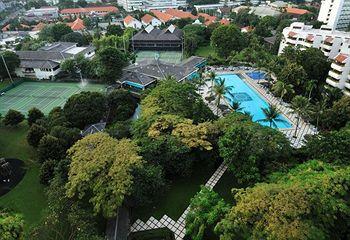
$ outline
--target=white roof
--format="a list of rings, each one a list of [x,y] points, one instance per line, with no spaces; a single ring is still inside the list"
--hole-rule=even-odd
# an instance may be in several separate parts
[[[86,47],[74,47],[66,51],[65,52],[65,53],[69,53],[74,55],[78,54],[86,49]]]

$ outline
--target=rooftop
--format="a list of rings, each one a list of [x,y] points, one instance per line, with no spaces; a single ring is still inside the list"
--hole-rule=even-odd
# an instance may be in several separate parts
[[[150,26],[134,35],[132,39],[134,41],[177,41],[182,40],[183,34],[181,30],[177,28],[172,25],[170,25],[167,29],[163,29],[163,30],[156,28],[154,28]]]
[[[308,10],[296,8],[291,7],[287,7],[289,8],[286,8],[286,12],[290,14],[298,15],[302,15],[310,13]]]
[[[103,6],[99,7],[95,7],[77,8],[71,8],[63,9],[59,12],[62,14],[75,14],[84,13],[101,12],[117,12],[119,11],[116,7],[112,6]]]

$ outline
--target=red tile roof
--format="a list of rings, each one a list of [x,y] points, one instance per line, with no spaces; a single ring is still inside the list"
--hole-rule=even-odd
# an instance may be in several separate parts
[[[311,34],[308,34],[308,36],[306,38],[307,41],[313,42],[314,40],[314,38],[315,36]]]
[[[172,9],[168,9],[164,12],[166,13],[173,16],[173,17],[182,19],[185,18],[197,19],[198,17],[193,15],[189,12],[181,11],[183,10]]]
[[[324,40],[324,42],[331,43],[333,42],[334,38],[329,36],[325,38],[327,39]]]
[[[296,8],[288,7],[287,9],[286,7],[286,12],[290,14],[298,15],[302,15],[310,13],[308,10]]]
[[[348,55],[344,54],[339,54],[335,57],[335,61],[339,62],[340,63],[345,63],[346,59],[347,61]]]
[[[9,31],[11,26],[11,24],[7,24],[9,25],[4,26],[2,29],[3,32]],[[26,29],[30,29],[30,26],[24,24],[20,24],[21,28]]]
[[[250,26],[244,26],[246,27],[242,27],[241,30],[242,32],[246,31],[244,32],[250,32],[254,30],[254,27]]]
[[[229,19],[222,19],[220,22],[220,24],[225,25],[229,25],[230,23]]]
[[[62,14],[81,14],[95,12],[103,12],[107,13],[112,12],[117,12],[119,11],[118,8],[117,8],[113,6],[102,6],[100,7],[95,7],[77,8],[71,8],[63,9],[59,12]]]
[[[173,19],[173,16],[169,14],[162,12],[158,10],[151,10],[151,11],[158,19],[164,23],[165,23]]]
[[[40,31],[47,25],[45,23],[39,22],[38,24],[34,26],[32,30],[35,31]]]
[[[124,18],[124,22],[125,24],[129,24],[136,19],[134,18],[130,15],[129,15]]]
[[[145,15],[141,18],[141,21],[147,24],[151,23],[154,18],[152,15],[147,14]]]
[[[202,17],[207,21],[213,22],[217,19],[216,18],[215,16],[208,15],[210,14],[202,13],[197,14],[199,15],[197,16]]]
[[[291,32],[288,33],[288,36],[290,37],[294,37],[298,34],[296,33],[291,31]]]
[[[83,20],[79,18],[77,18],[74,22],[68,23],[67,22],[67,26],[68,26],[74,31],[79,31],[85,29],[85,26]]]

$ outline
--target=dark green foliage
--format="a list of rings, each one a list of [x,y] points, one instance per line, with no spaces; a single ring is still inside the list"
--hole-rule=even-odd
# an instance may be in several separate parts
[[[104,95],[100,93],[94,92],[83,92],[78,94],[71,96],[67,101],[63,109],[64,115],[69,123],[70,122],[72,126],[82,129],[86,127],[87,125],[91,124],[96,123],[103,119],[106,113],[106,99]]]
[[[41,165],[39,179],[41,184],[48,185],[50,181],[54,176],[54,170],[56,165],[56,161],[50,159],[48,160],[47,160]]]
[[[45,135],[40,141],[37,150],[39,162],[43,163],[48,160],[59,160],[65,157],[65,150],[61,143],[59,139],[50,135]]]
[[[132,137],[131,136],[131,122],[129,121],[119,121],[114,123],[110,126],[106,130],[109,135],[117,139],[128,138]]]
[[[220,26],[213,31],[211,38],[211,44],[215,49],[219,56],[226,59],[233,51],[239,51],[243,49],[247,44],[247,40],[245,36],[241,32],[239,28],[235,25],[231,24],[232,25],[224,26]]]
[[[22,215],[10,212],[9,210],[3,209],[1,207],[0,212],[0,239],[7,240],[11,240],[24,239],[24,221]]]
[[[27,140],[28,144],[34,147],[37,147],[40,141],[46,133],[46,132],[45,128],[39,125],[35,124],[33,124],[30,128],[27,135]]]
[[[87,40],[81,33],[77,32],[73,32],[66,34],[61,37],[60,41],[67,42],[73,42],[78,44],[78,46],[82,46],[88,44],[88,42]]]
[[[116,90],[108,94],[107,98],[108,112],[108,122],[111,123],[117,121],[124,121],[129,119],[133,114],[134,113],[137,106],[137,101],[132,95],[129,91],[121,90]]]
[[[133,175],[134,177],[133,181],[133,185],[130,199],[133,206],[144,206],[151,203],[158,198],[165,189],[165,180],[162,168],[163,167],[150,164],[146,164],[143,168],[138,168],[134,171]]]
[[[52,41],[58,41],[65,35],[73,32],[72,29],[65,24],[63,23],[55,23],[57,24],[53,24],[45,26],[43,30],[39,33],[39,37],[41,40]]]
[[[68,126],[69,124],[65,116],[62,108],[60,107],[56,107],[52,109],[48,115],[47,119],[46,120],[43,124],[47,126],[47,129],[50,129],[55,126]]]
[[[302,149],[304,153],[308,159],[316,159],[337,165],[350,165],[350,154],[349,156],[350,148],[350,130],[342,130],[340,131],[325,132],[317,135],[312,136],[307,140],[307,144]]]
[[[7,65],[7,67],[12,77],[14,77],[13,75],[16,68],[17,67],[19,67],[20,63],[20,61],[18,57],[14,52],[8,51],[3,51],[5,52],[0,52],[0,78],[4,78],[2,79],[9,78],[9,76],[6,67]],[[4,58],[6,65],[6,66],[5,65],[3,60],[2,57]]]
[[[44,114],[38,109],[34,107],[35,108],[30,109],[28,112],[27,118],[28,124],[31,126],[34,122],[35,124],[37,120],[40,119],[44,118]]]
[[[105,47],[97,52],[97,56],[101,68],[101,72],[100,77],[101,77],[108,83],[115,83],[115,82],[122,74],[122,70],[127,64],[127,59],[126,55],[116,48],[112,47]]]
[[[69,148],[77,141],[81,138],[80,131],[79,129],[75,128],[70,128],[62,126],[55,126],[51,129],[50,134],[51,136],[55,137],[60,140],[61,145],[67,150]]]
[[[9,126],[15,126],[22,122],[24,119],[24,115],[18,111],[11,109],[10,109],[5,116],[2,121],[3,121],[4,125]]]
[[[107,28],[106,36],[114,35],[121,36],[122,36],[124,31],[123,30],[119,25],[109,25]]]

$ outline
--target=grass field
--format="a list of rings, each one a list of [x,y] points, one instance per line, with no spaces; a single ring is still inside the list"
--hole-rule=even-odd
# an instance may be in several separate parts
[[[104,85],[94,84],[89,84],[83,88],[79,83],[68,83],[28,82],[24,82],[18,86],[4,93],[0,98],[0,114],[4,115],[9,109],[13,109],[21,112],[25,114],[33,107],[36,107],[41,110],[44,114],[48,114],[52,108],[59,106],[63,106],[67,99],[74,94],[84,91],[104,91]]]
[[[213,48],[209,45],[207,46],[203,46],[198,48],[195,53],[196,56],[204,57],[206,58],[210,56],[210,55],[212,56],[216,56],[216,54]]]
[[[137,53],[136,62],[139,62],[145,60],[154,60],[158,57],[160,61],[162,61],[175,64],[181,63],[182,59],[182,54],[181,52],[171,51],[140,51],[138,52]]]
[[[23,214],[25,222],[25,231],[27,232],[30,227],[38,223],[43,215],[43,211],[47,205],[44,193],[44,188],[39,182],[39,166],[36,161],[35,151],[27,144],[26,137],[28,129],[27,123],[24,122],[17,127],[6,127],[0,124],[0,157],[12,158],[16,158],[24,161],[26,169],[26,174],[20,183],[13,189],[5,195],[0,197],[0,206],[10,208],[19,213]]]
[[[190,203],[190,199],[200,190],[200,186],[205,184],[206,182],[215,171],[215,167],[210,167],[205,164],[197,164],[194,168],[194,173],[189,177],[185,178],[181,178],[173,181],[170,188],[164,195],[159,197],[158,201],[151,205],[140,208],[134,209],[132,212],[132,221],[139,219],[146,221],[152,216],[159,219],[165,214],[170,217],[176,221],[181,215]]]

